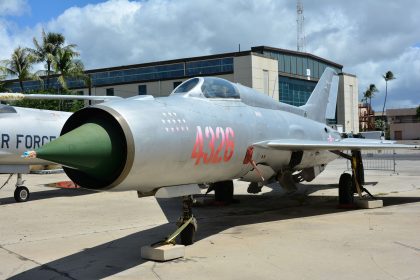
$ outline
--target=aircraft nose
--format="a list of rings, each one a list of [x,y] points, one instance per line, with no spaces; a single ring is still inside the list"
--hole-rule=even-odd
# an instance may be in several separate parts
[[[106,176],[113,173],[118,169],[120,164],[123,159],[123,150],[119,142],[116,138],[112,129],[106,127],[102,124],[92,123],[86,123],[63,135],[53,141],[48,143],[36,150],[36,157],[57,163],[73,169],[76,169],[95,177]]]

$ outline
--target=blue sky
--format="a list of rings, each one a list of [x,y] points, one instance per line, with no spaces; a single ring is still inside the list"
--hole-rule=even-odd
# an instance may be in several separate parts
[[[263,45],[294,50],[296,46],[296,11],[295,0],[238,0],[220,1],[206,0],[5,0],[0,0],[0,60],[9,58],[14,48],[19,46],[32,47],[32,38],[40,37],[42,29],[48,32],[61,32],[69,43],[75,44],[87,69],[125,65],[147,62],[236,51],[239,43],[243,50],[256,46]],[[372,82],[379,90],[372,102],[375,109],[381,110],[385,91],[385,84],[382,75],[390,69],[397,78],[389,83],[389,108],[414,107],[420,105],[420,16],[420,1],[410,0],[393,1],[375,0],[358,1],[336,0],[302,0],[304,7],[306,43],[306,51],[343,65],[345,72],[358,75],[360,96]]]
[[[23,7],[22,9],[23,15],[12,15],[6,16],[6,18],[15,22],[20,28],[31,27],[41,23],[46,23],[61,14],[67,9],[73,7],[81,7],[85,6],[89,4],[96,4],[101,2],[105,2],[107,0],[26,0],[29,8]]]

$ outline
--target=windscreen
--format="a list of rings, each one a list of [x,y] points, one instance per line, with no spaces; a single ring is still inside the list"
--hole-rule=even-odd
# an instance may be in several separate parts
[[[210,77],[206,77],[201,87],[201,89],[205,97],[210,98],[233,98],[238,99],[241,97],[240,96],[235,86],[231,83],[223,79],[219,78]]]
[[[198,84],[199,80],[198,78],[194,78],[189,80],[188,80],[178,86],[174,92],[174,94],[184,93],[188,92],[192,89]]]

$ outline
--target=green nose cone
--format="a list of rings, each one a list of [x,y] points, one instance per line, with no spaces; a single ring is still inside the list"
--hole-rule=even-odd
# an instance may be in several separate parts
[[[121,146],[115,140],[116,136],[111,129],[106,129],[101,125],[94,123],[87,123],[61,136],[55,140],[48,143],[36,150],[37,157],[46,160],[61,164],[70,168],[79,170],[94,177],[106,176],[113,173],[118,169],[123,157]]]

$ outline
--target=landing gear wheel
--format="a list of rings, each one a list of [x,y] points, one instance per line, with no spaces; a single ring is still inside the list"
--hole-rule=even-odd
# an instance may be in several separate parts
[[[214,189],[215,193],[215,201],[219,202],[230,203],[233,201],[233,191],[234,193],[233,186],[233,181],[229,180],[231,181],[227,181],[217,182],[213,184]]]
[[[352,205],[354,202],[354,193],[353,180],[352,175],[347,173],[343,173],[340,177],[339,182],[339,204],[342,205]]]
[[[181,244],[186,246],[191,245],[193,244],[196,230],[194,225],[191,223],[186,226],[186,227],[180,234],[180,238]]]
[[[18,202],[24,202],[28,200],[30,195],[28,188],[27,188],[24,186],[17,186],[14,192],[14,197],[17,203]]]

